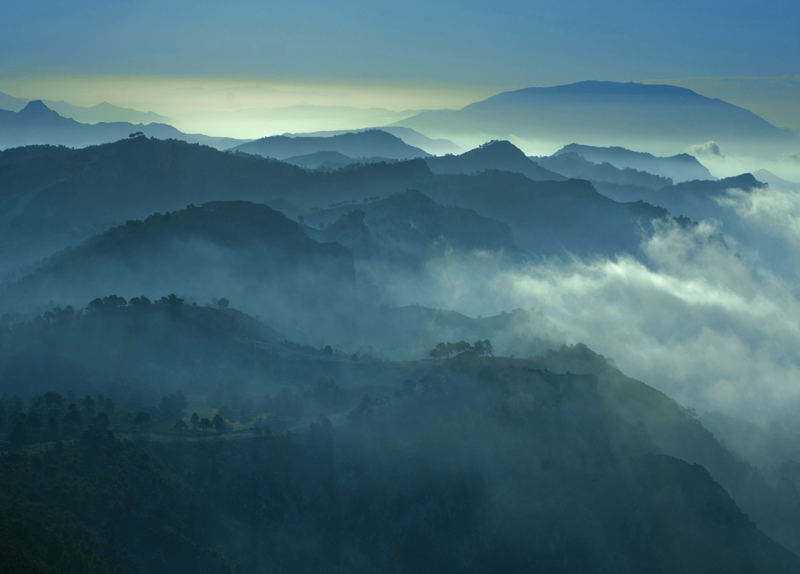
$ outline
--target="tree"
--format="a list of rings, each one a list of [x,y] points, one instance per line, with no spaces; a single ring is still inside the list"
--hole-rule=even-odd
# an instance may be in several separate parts
[[[489,340],[479,340],[474,343],[474,351],[476,355],[481,356],[489,355],[493,354],[493,346]]]
[[[212,426],[212,421],[205,417],[199,420],[198,427],[206,433]]]
[[[459,341],[453,345],[453,352],[455,355],[460,354],[466,352],[474,351],[473,347],[464,341]]]
[[[159,411],[162,419],[166,422],[180,418],[182,418],[183,411],[188,405],[188,401],[180,390],[175,393],[163,396],[159,404]]]
[[[430,353],[430,356],[435,359],[441,359],[446,357],[447,349],[447,344],[443,342],[439,342],[436,346]]]
[[[65,415],[63,421],[65,425],[72,427],[78,427],[81,423],[81,415],[79,409],[75,403],[71,403],[68,408],[68,411]]]
[[[188,430],[188,426],[186,422],[182,419],[178,419],[174,425],[174,429],[182,433]]]
[[[51,408],[56,407],[60,407],[64,404],[64,400],[60,393],[52,391],[44,393],[44,400],[46,405]]]
[[[91,416],[94,414],[95,402],[90,395],[87,394],[81,401],[81,405],[86,412]]]
[[[211,422],[217,434],[221,434],[225,432],[226,428],[225,422],[223,417],[218,414],[216,414]]]
[[[9,435],[9,440],[11,448],[14,449],[21,447],[27,442],[28,436],[26,426],[22,420],[17,420],[12,429]]]
[[[140,411],[135,415],[133,423],[141,428],[149,426],[152,422],[152,418],[150,414],[146,412]]]
[[[99,430],[107,430],[110,422],[108,415],[104,412],[99,413],[91,419],[91,423],[93,427]]]
[[[333,350],[331,346],[329,344],[322,349],[324,354],[327,356],[332,356],[333,354]]]
[[[200,418],[197,412],[194,412],[191,417],[190,421],[194,430],[197,430],[200,420]]]
[[[50,416],[46,424],[45,433],[44,437],[46,441],[54,441],[58,440],[59,434],[59,430],[57,421],[55,416]]]

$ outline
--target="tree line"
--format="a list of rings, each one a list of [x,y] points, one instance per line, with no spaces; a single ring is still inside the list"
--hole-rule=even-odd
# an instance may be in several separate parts
[[[433,359],[446,359],[464,353],[471,353],[480,356],[493,355],[494,350],[490,340],[479,340],[471,345],[463,340],[455,343],[447,342],[439,342],[436,346],[429,354]]]

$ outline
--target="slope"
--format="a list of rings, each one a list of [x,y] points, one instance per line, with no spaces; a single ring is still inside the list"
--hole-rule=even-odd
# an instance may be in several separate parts
[[[163,215],[158,213],[142,221],[132,221],[91,238],[74,248],[60,252],[43,262],[36,271],[15,283],[3,286],[7,305],[31,305],[54,299],[75,305],[103,294],[113,293],[128,298],[144,294],[154,297],[161,293],[176,292],[205,300],[225,294],[256,307],[285,315],[292,309],[305,309],[310,315],[324,300],[330,303],[348,298],[354,279],[352,255],[339,244],[321,244],[308,238],[294,222],[267,206],[240,201],[228,202],[212,202]]]
[[[608,163],[620,169],[630,168],[651,173],[666,178],[670,178],[677,183],[685,181],[698,180],[711,180],[715,179],[706,168],[695,157],[688,154],[680,154],[670,157],[658,157],[646,152],[639,152],[619,147],[609,147],[605,148],[574,144],[569,144],[558,151],[553,155],[558,156],[565,154],[576,154],[591,162],[598,163]]]
[[[725,142],[727,149],[743,150],[756,143],[763,147],[758,153],[769,153],[797,145],[798,136],[789,130],[779,129],[750,111],[719,100],[704,97],[690,90],[673,86],[591,81],[584,81],[573,84],[543,88],[532,88],[502,93],[453,112],[438,111],[424,112],[396,123],[419,131],[433,137],[448,137],[458,142],[477,134],[506,140],[513,136],[530,142],[561,145],[576,141],[603,146],[636,144],[644,148],[674,153],[690,145],[707,141]]]
[[[474,149],[457,156],[451,155],[427,158],[426,162],[434,174],[470,174],[489,169],[521,173],[535,181],[565,181],[564,176],[544,168],[529,158],[518,148],[509,142],[505,141],[491,141]]]
[[[128,137],[131,133],[142,132],[145,136],[166,139],[171,138],[216,147],[221,149],[231,147],[246,141],[228,138],[207,136],[200,134],[184,134],[170,125],[158,123],[138,124],[119,121],[107,123],[103,122],[91,124],[78,122],[72,119],[61,116],[39,100],[33,100],[18,112],[0,110],[0,150],[32,145],[61,145],[73,147],[83,147],[116,141]]]
[[[293,156],[306,155],[322,151],[334,151],[353,158],[364,157],[383,157],[393,159],[410,159],[430,156],[427,152],[407,144],[401,139],[386,132],[377,129],[354,133],[350,132],[330,137],[299,137],[271,136],[236,146],[234,150],[277,159],[285,159]]]

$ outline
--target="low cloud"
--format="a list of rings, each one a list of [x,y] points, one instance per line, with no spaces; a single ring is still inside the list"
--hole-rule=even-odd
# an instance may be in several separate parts
[[[727,195],[716,199],[720,205],[733,209],[743,221],[754,226],[767,235],[781,238],[794,247],[800,247],[800,195],[796,191],[786,190],[776,186],[770,186],[765,188],[748,191],[737,189],[727,190]]]
[[[519,307],[539,310],[568,343],[582,342],[613,360],[625,373],[658,388],[682,404],[699,410],[722,410],[757,422],[778,421],[792,425],[800,402],[800,303],[793,293],[792,286],[765,269],[751,266],[719,240],[719,230],[711,223],[702,223],[688,230],[665,222],[654,236],[643,243],[644,261],[628,255],[590,260],[574,259],[570,262],[548,261],[520,265],[495,254],[482,253],[449,258],[431,264],[424,285],[396,282],[394,295],[399,298],[412,291],[419,304],[452,308],[474,316]]]
[[[793,153],[788,153],[784,154],[783,158],[787,161],[791,163],[798,164],[800,164],[800,152],[791,152]]]
[[[722,153],[718,143],[711,141],[709,141],[704,143],[691,146],[686,149],[686,153],[701,158],[716,158],[721,159],[725,157]]]

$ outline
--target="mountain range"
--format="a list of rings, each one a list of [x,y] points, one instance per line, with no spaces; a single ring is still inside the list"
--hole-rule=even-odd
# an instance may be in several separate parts
[[[699,162],[695,157],[684,153],[669,157],[658,157],[650,153],[634,151],[620,147],[598,147],[572,143],[565,146],[553,155],[575,154],[593,163],[607,163],[619,169],[633,169],[672,179],[675,183],[694,180],[711,180],[715,179],[706,167]]]
[[[663,153],[674,153],[689,146],[709,141],[719,142],[729,149],[752,152],[752,146],[757,143],[762,154],[797,145],[800,138],[790,130],[779,129],[750,111],[716,99],[707,98],[687,89],[668,85],[586,81],[573,84],[542,88],[533,88],[504,92],[456,111],[427,111],[394,124],[415,129],[431,137],[446,137],[458,142],[474,141],[474,134],[481,134],[481,138],[519,139],[540,147],[560,146],[577,141],[596,146],[630,145]]]
[[[404,128],[274,136],[219,149],[173,137],[149,136],[132,124],[78,124],[37,101],[0,115],[0,138],[73,137],[76,143],[127,126],[117,141],[82,147],[29,144],[0,152],[0,572],[224,574],[274,572],[474,572],[791,574],[800,570],[800,473],[792,419],[760,433],[721,415],[703,416],[648,384],[687,393],[663,372],[691,381],[723,346],[756,356],[744,384],[752,399],[763,372],[779,381],[794,356],[772,345],[791,347],[795,300],[775,261],[795,262],[792,242],[776,248],[770,228],[756,230],[740,208],[776,198],[792,223],[793,190],[767,171],[716,180],[696,158],[685,154],[654,155],[576,138],[550,156],[529,156],[515,144],[548,105],[557,119],[569,105],[590,131],[629,114],[618,130],[640,130],[660,108],[669,119],[712,129],[722,116],[742,127],[749,116],[685,91],[591,82],[545,92],[527,90],[464,109],[475,118],[497,124],[501,109],[516,109],[520,131],[460,153],[434,156],[428,150],[449,145]],[[623,354],[636,379],[579,341],[587,336]],[[728,370],[730,384],[702,387],[712,405],[743,381]],[[580,116],[583,104],[600,98],[594,118]],[[768,141],[775,134],[754,120],[749,125]]]
[[[563,175],[544,168],[528,157],[518,148],[509,142],[505,141],[493,141],[459,155],[448,155],[440,157],[427,158],[426,162],[434,174],[470,174],[489,169],[521,173],[535,181],[562,181],[566,179]]]
[[[140,132],[149,137],[155,137],[163,139],[177,139],[224,149],[240,144],[243,140],[221,137],[213,137],[200,134],[184,134],[170,125],[157,123],[143,124],[134,124],[127,122],[103,122],[91,124],[81,123],[69,118],[63,117],[48,107],[40,100],[33,100],[26,104],[24,108],[17,112],[0,110],[0,150],[32,145],[61,145],[71,147],[83,147],[116,141],[127,137],[133,133]]]
[[[308,237],[295,222],[267,206],[240,201],[207,203],[178,211],[152,215],[143,221],[133,220],[95,236],[73,248],[62,251],[41,262],[35,271],[15,283],[3,285],[3,291],[18,301],[34,301],[46,299],[56,293],[62,301],[76,303],[100,291],[129,297],[142,294],[153,296],[170,289],[206,301],[223,293],[243,301],[257,284],[258,300],[263,309],[271,308],[277,321],[291,308],[309,313],[324,299],[328,305],[350,297],[355,279],[352,254],[336,243],[320,243]]]
[[[651,220],[668,216],[665,210],[641,203],[618,203],[602,195],[586,180],[534,181],[522,174],[486,168],[496,165],[507,168],[512,164],[543,177],[553,177],[510,144],[496,143],[459,156],[353,166],[331,173],[310,172],[289,164],[240,153],[227,153],[178,141],[164,141],[139,137],[81,150],[50,147],[17,148],[0,153],[0,245],[16,245],[13,252],[19,257],[30,248],[39,258],[47,254],[44,247],[63,247],[129,219],[142,218],[155,211],[170,211],[211,201],[236,199],[261,202],[282,198],[304,211],[347,201],[345,209],[356,210],[356,204],[415,188],[438,203],[469,209],[511,226],[516,244],[528,253],[546,254],[635,252]],[[462,161],[460,169],[474,174],[433,174],[426,161]],[[377,136],[404,151],[407,145],[388,133]],[[351,138],[375,137],[377,132],[364,132]],[[330,213],[331,220],[318,221],[327,225],[340,216]]]
[[[233,150],[281,160],[296,156],[301,156],[323,151],[340,153],[351,158],[370,157],[380,157],[403,160],[430,156],[430,154],[419,148],[408,145],[400,138],[379,129],[357,132],[349,132],[328,137],[282,136],[271,136],[236,146]]]
[[[43,99],[42,101],[47,107],[60,115],[82,123],[92,124],[102,122],[125,122],[137,124],[162,123],[170,123],[170,119],[166,117],[151,111],[145,112],[117,106],[104,102],[88,107],[74,105],[66,102]],[[31,100],[23,98],[16,98],[0,92],[0,110],[7,110],[17,112],[23,109]]]
[[[658,189],[672,184],[673,180],[669,177],[663,177],[628,167],[619,168],[606,161],[597,163],[586,159],[576,152],[562,151],[550,156],[530,157],[536,163],[545,168],[571,178],[582,179],[611,183],[618,185],[636,185],[653,189]]]
[[[410,128],[389,125],[377,127],[348,130],[322,131],[305,133],[285,133],[280,135],[291,137],[328,137],[355,132],[375,130],[381,130],[400,138],[408,144],[412,146],[417,147],[433,155],[457,154],[464,153],[463,149],[447,139],[432,139]]]

